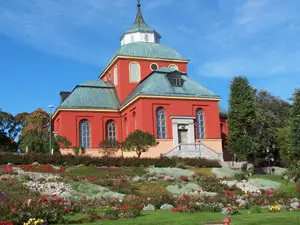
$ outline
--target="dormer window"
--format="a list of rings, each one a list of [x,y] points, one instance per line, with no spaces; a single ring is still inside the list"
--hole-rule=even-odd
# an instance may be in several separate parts
[[[181,85],[181,78],[178,76],[174,76],[172,79],[172,85],[176,87],[180,87]]]

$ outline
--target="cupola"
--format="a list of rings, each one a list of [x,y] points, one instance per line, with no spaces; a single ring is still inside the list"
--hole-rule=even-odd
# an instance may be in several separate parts
[[[153,29],[148,26],[145,21],[142,14],[140,0],[138,0],[137,9],[137,13],[135,21],[133,25],[122,35],[121,40],[121,45],[123,45],[136,42],[143,42],[156,43],[160,43],[161,36]]]

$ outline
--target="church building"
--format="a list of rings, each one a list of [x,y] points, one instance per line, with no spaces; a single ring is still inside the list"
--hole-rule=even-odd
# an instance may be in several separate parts
[[[155,157],[176,155],[180,151],[193,154],[193,151],[200,151],[201,157],[216,158],[223,160],[222,133],[227,134],[227,114],[219,105],[221,97],[190,78],[188,72],[188,60],[175,50],[159,43],[161,38],[158,32],[148,26],[143,18],[140,3],[138,3],[136,18],[131,28],[124,32],[121,38],[121,47],[109,61],[97,80],[86,81],[79,84],[70,92],[60,92],[61,101],[53,116],[53,132],[59,135],[64,136],[72,143],[72,147],[84,147],[87,155],[101,156],[100,142],[104,140],[111,140],[124,141],[128,135],[138,129],[153,134],[159,143],[156,147],[151,148],[148,153],[143,153],[141,157]],[[72,149],[61,149],[62,154],[72,153]],[[134,156],[135,153],[125,152],[124,156]]]

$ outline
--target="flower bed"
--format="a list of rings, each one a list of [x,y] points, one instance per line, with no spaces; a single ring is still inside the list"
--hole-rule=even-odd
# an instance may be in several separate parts
[[[65,171],[65,168],[63,166],[55,167],[52,165],[43,165],[35,164],[31,164],[29,165],[21,165],[19,166],[22,170],[30,172],[46,173],[50,173],[59,174]]]

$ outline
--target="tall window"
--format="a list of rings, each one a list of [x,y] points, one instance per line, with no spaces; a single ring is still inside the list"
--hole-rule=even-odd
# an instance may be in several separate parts
[[[90,126],[88,121],[86,120],[81,120],[79,126],[80,136],[79,134],[80,138],[80,147],[87,148],[91,147],[90,146]]]
[[[203,110],[202,109],[198,109],[196,112],[196,120],[197,134],[197,138],[205,138],[205,127],[204,123],[205,123]]]
[[[133,127],[135,131],[137,128],[136,116],[136,112],[133,112]]]
[[[116,65],[114,68],[114,85],[117,86],[118,84],[118,69]]]
[[[131,63],[130,64],[130,82],[139,82],[141,78],[140,69],[140,65],[138,63],[134,62],[133,62]]]
[[[158,139],[162,139],[166,138],[166,126],[165,111],[162,107],[158,108],[156,112],[157,126],[157,137]]]
[[[128,122],[127,118],[124,119],[125,131],[125,137],[129,136],[128,135],[129,130],[128,127]]]
[[[111,120],[107,122],[106,125],[106,135],[107,135],[106,139],[109,141],[115,141],[116,139],[116,129],[115,122]]]
[[[145,34],[145,42],[149,42],[149,38],[148,34]]]

